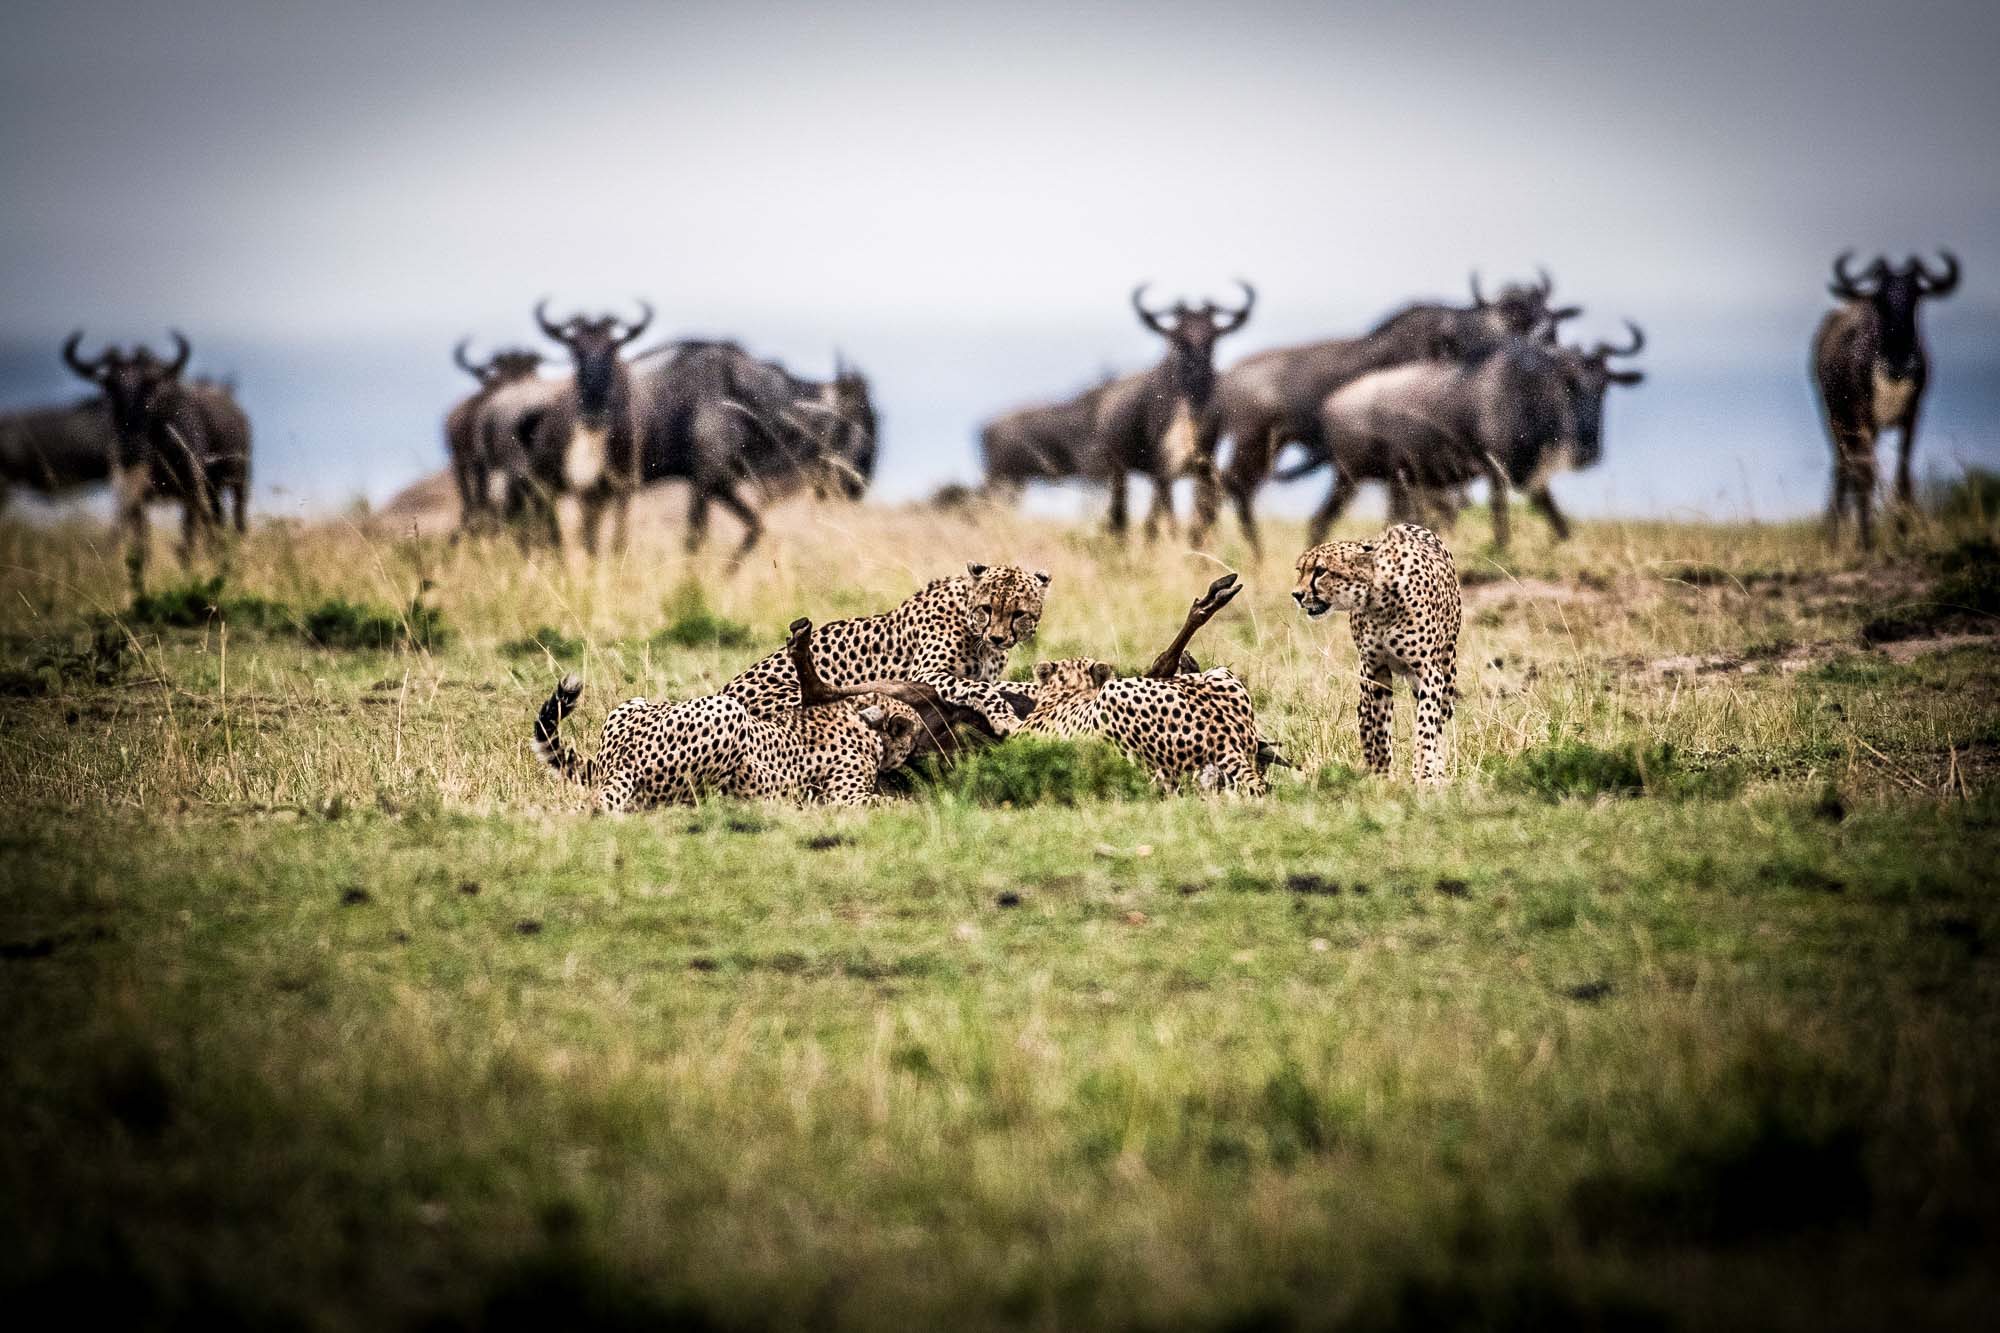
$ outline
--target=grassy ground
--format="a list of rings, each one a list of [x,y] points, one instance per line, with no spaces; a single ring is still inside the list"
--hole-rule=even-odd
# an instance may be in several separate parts
[[[224,583],[129,604],[109,538],[88,526],[0,524],[4,838],[0,918],[0,1290],[134,1321],[360,1326],[932,1327],[1969,1326],[2000,1308],[1989,1257],[2000,1242],[1995,854],[2000,850],[2000,672],[1989,525],[1930,526],[1875,562],[1829,552],[1807,528],[1594,523],[1557,548],[1526,518],[1514,553],[1493,557],[1474,518],[1451,538],[1470,589],[1451,787],[1431,797],[1355,775],[1353,651],[1341,623],[1304,621],[1288,601],[1296,531],[1281,526],[1269,558],[1114,549],[1081,532],[1004,517],[805,507],[742,573],[683,559],[663,528],[601,565],[437,541],[362,522],[259,528]],[[780,641],[787,621],[880,609],[968,559],[1046,567],[1056,576],[1035,657],[1090,653],[1141,666],[1225,562],[1249,588],[1194,647],[1251,683],[1264,730],[1299,766],[1266,803],[1096,799],[1009,809],[925,794],[866,813],[713,806],[605,822],[531,763],[530,715],[565,669],[589,680],[580,739],[619,697],[703,693]]]

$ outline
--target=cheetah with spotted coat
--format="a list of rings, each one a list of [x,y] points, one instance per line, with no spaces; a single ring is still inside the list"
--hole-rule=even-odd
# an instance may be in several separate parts
[[[830,686],[850,686],[873,680],[907,680],[933,686],[948,703],[970,705],[990,716],[995,727],[1010,728],[1014,718],[990,684],[999,681],[1013,647],[1034,637],[1051,575],[1010,565],[991,567],[971,562],[966,575],[936,579],[888,613],[824,623],[810,629],[810,652],[824,681]],[[722,693],[739,701],[752,717],[775,720],[800,702],[799,675],[789,651],[781,648],[725,684]]]
[[[1298,557],[1294,600],[1308,616],[1316,618],[1335,610],[1348,612],[1361,674],[1358,720],[1365,758],[1372,773],[1387,775],[1391,764],[1392,678],[1398,674],[1412,678],[1416,709],[1415,780],[1431,786],[1443,780],[1442,734],[1454,711],[1457,643],[1462,619],[1459,583],[1451,557],[1437,535],[1419,525],[1394,525],[1371,542],[1335,541],[1314,546]]]
[[[562,776],[596,789],[595,806],[604,813],[620,813],[717,794],[747,799],[776,799],[846,805],[864,804],[874,796],[878,774],[901,765],[910,755],[919,731],[917,714],[903,703],[849,701],[795,709],[782,721],[755,718],[739,699],[722,694],[676,703],[634,698],[614,709],[606,720],[597,756],[582,757],[561,737],[560,726],[582,692],[582,681],[574,675],[565,678],[539,711],[532,737],[536,756]]]
[[[1017,730],[1057,736],[1102,735],[1149,767],[1162,786],[1173,791],[1191,774],[1201,787],[1261,796],[1269,790],[1263,770],[1267,748],[1261,745],[1247,688],[1226,667],[1165,677],[1116,677],[1112,665],[1089,658],[1074,658],[1035,665],[1035,706]]]

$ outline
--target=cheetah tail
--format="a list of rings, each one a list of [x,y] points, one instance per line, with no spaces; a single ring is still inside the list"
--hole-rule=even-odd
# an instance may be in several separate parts
[[[561,775],[587,786],[595,784],[597,761],[579,755],[562,737],[560,731],[561,722],[573,709],[583,689],[583,681],[572,673],[565,677],[540,709],[533,728],[533,749],[537,758]]]

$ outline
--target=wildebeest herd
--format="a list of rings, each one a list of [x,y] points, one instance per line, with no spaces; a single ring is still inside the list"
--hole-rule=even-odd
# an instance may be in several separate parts
[[[1569,527],[1549,487],[1553,474],[1600,460],[1605,393],[1644,378],[1629,362],[1646,341],[1635,323],[1622,343],[1564,344],[1559,329],[1581,309],[1554,305],[1548,274],[1488,296],[1474,276],[1469,304],[1412,303],[1359,335],[1259,351],[1219,371],[1217,343],[1250,321],[1257,293],[1245,282],[1239,303],[1149,305],[1143,285],[1131,297],[1135,316],[1165,344],[1153,368],[1095,384],[1070,399],[1008,412],[979,430],[984,497],[1010,500],[1029,482],[1080,480],[1108,487],[1110,529],[1127,530],[1129,478],[1138,473],[1153,486],[1145,532],[1174,526],[1173,487],[1187,478],[1195,493],[1187,537],[1197,547],[1209,541],[1226,495],[1252,548],[1259,546],[1254,503],[1263,484],[1328,469],[1331,484],[1308,529],[1317,544],[1364,482],[1387,486],[1392,519],[1448,520],[1471,482],[1487,483],[1497,545],[1507,543],[1509,497],[1519,489],[1561,539]],[[743,525],[736,560],[760,539],[765,501],[803,488],[857,499],[874,475],[880,432],[867,378],[839,362],[830,380],[810,380],[731,341],[683,338],[632,351],[654,314],[550,317],[545,301],[533,311],[539,330],[561,354],[509,347],[475,361],[462,341],[452,355],[478,386],[446,413],[443,438],[466,532],[510,529],[523,541],[560,541],[557,501],[574,499],[583,546],[623,545],[632,496],[667,479],[689,484],[686,545],[700,547],[717,504]],[[62,344],[62,361],[95,392],[72,403],[0,415],[0,484],[54,496],[109,483],[135,588],[143,580],[147,507],[156,502],[180,506],[184,560],[202,538],[244,531],[252,452],[250,424],[228,383],[187,376],[192,347],[178,332],[169,356],[142,345],[84,356],[81,330]],[[1911,456],[1928,373],[1917,310],[1958,286],[1959,262],[1943,251],[1940,266],[1878,257],[1856,273],[1850,252],[1835,260],[1830,290],[1839,302],[1814,336],[1812,368],[1835,458],[1830,532],[1851,512],[1863,546],[1872,545],[1877,439],[1886,429],[1900,432],[1895,501],[1912,503]]]

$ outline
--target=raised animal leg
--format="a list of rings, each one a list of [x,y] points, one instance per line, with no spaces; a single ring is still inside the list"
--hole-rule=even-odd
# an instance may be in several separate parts
[[[1236,574],[1232,573],[1217,578],[1203,594],[1193,602],[1183,626],[1170,643],[1156,658],[1145,673],[1147,677],[1165,679],[1180,674],[1183,653],[1194,634],[1235,597],[1242,590]]]
[[[1390,772],[1391,756],[1392,675],[1388,662],[1379,660],[1363,663],[1357,715],[1365,762],[1372,773],[1385,777]]]
[[[1452,672],[1439,666],[1421,672],[1414,683],[1416,742],[1413,776],[1419,785],[1435,785],[1443,781],[1444,769],[1442,747],[1443,730],[1454,713],[1455,689]]]
[[[1556,540],[1563,541],[1570,537],[1570,528],[1565,515],[1559,510],[1548,486],[1544,484],[1533,488],[1529,494],[1531,505],[1546,518],[1550,524]]]

